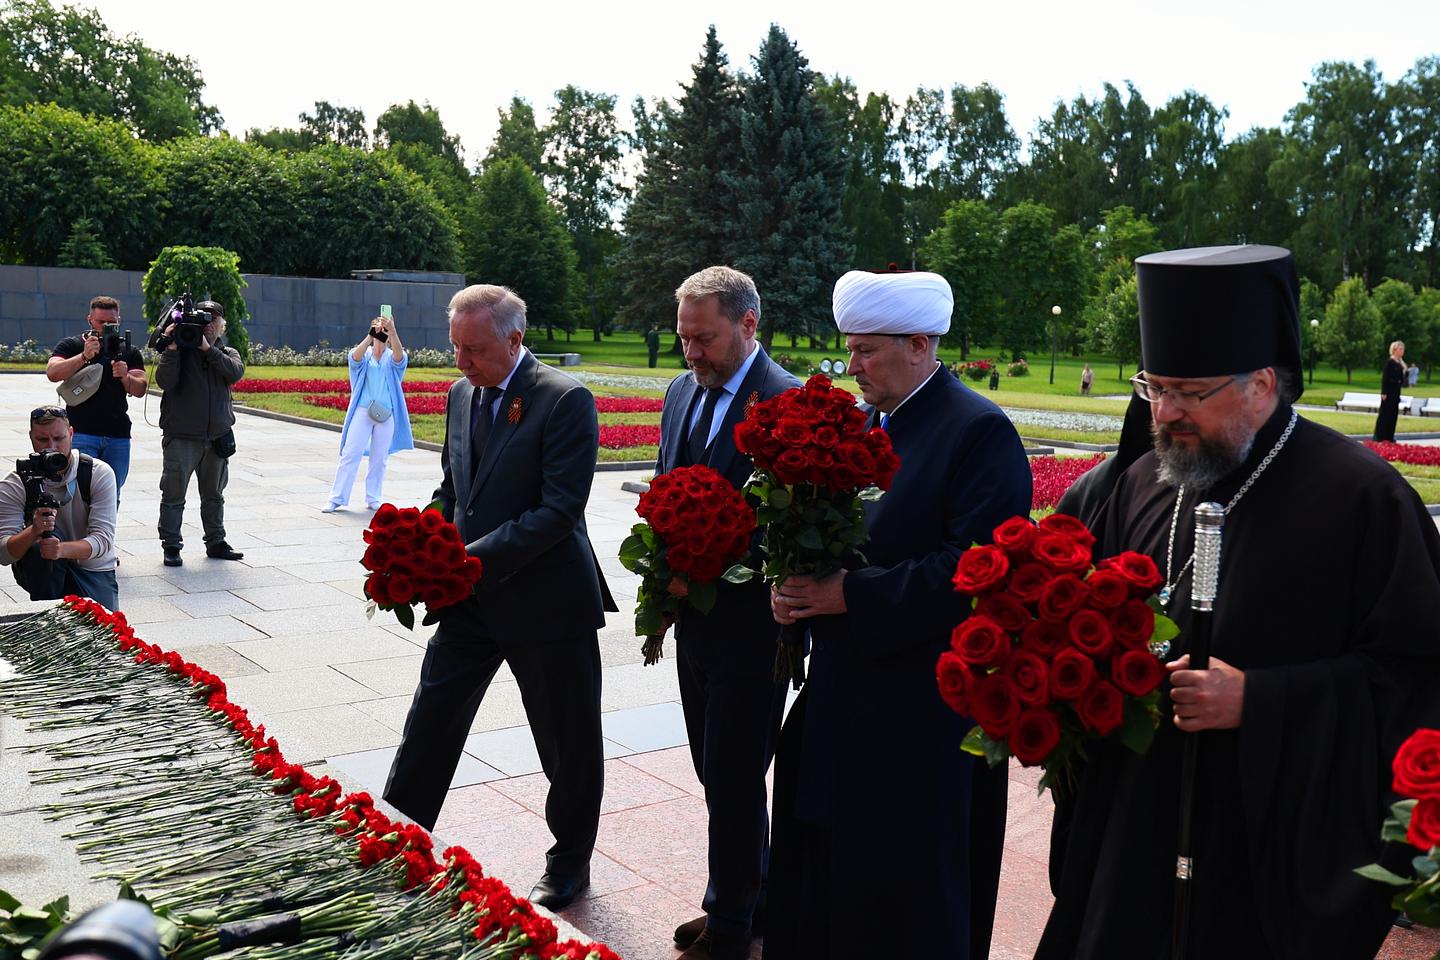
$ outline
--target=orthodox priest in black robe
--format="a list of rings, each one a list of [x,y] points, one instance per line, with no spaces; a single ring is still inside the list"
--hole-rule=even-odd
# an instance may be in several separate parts
[[[1388,888],[1355,875],[1354,868],[1386,858],[1378,831],[1390,801],[1390,760],[1398,744],[1419,725],[1435,725],[1440,686],[1440,536],[1418,497],[1393,468],[1358,444],[1298,416],[1291,405],[1301,391],[1297,280],[1289,252],[1274,247],[1227,247],[1154,254],[1137,260],[1144,368],[1136,390],[1151,401],[1156,446],[1122,474],[1098,522],[1097,558],[1133,549],[1152,556],[1165,579],[1169,614],[1182,629],[1173,646],[1162,724],[1150,751],[1141,757],[1112,742],[1093,750],[1069,804],[1068,833],[1051,847],[1057,897],[1036,960],[1171,957],[1181,759],[1185,738],[1198,736],[1189,958],[1351,960],[1374,957],[1393,919]],[[1209,671],[1186,669],[1195,507],[1206,500],[1230,507],[1225,518]]]
[[[889,492],[866,508],[866,563],[824,579],[791,577],[771,597],[779,619],[810,626],[810,678],[787,718],[777,753],[771,867],[764,954],[767,960],[909,957],[985,960],[988,955],[1000,872],[1008,772],[961,751],[960,744],[972,723],[946,708],[938,693],[934,667],[954,628],[969,612],[969,599],[953,591],[952,581],[959,554],[1007,519],[1029,511],[1033,481],[1014,426],[994,404],[948,375],[936,358],[937,340],[949,327],[954,300],[945,278],[929,273],[866,274],[857,271],[843,276],[834,289],[835,317],[851,355],[850,367],[873,409],[873,423],[888,430],[901,464]]]

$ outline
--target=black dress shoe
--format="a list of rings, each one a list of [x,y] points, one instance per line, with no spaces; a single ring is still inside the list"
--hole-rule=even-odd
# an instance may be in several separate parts
[[[571,904],[591,883],[588,865],[579,872],[569,876],[554,874],[547,871],[531,890],[528,900],[555,912]]]
[[[163,562],[165,566],[176,567],[183,565],[179,547],[163,546],[164,561]]]
[[[705,929],[707,922],[707,915],[703,915],[681,924],[674,931],[673,939],[677,947],[683,950],[696,942]]]
[[[692,945],[680,954],[678,960],[748,960],[750,952],[750,938],[720,935],[706,927],[699,935]]]
[[[223,540],[219,542],[208,544],[206,548],[207,557],[211,558],[237,561],[243,559],[244,553],[235,550]]]

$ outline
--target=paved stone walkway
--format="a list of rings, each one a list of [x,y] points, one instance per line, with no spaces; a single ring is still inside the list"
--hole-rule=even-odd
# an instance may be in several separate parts
[[[160,452],[157,397],[130,401],[135,426],[131,473],[122,494],[119,526],[121,607],[144,639],[175,650],[225,678],[231,696],[278,737],[289,758],[328,770],[351,785],[378,792],[397,744],[427,635],[400,628],[390,614],[364,615],[359,560],[368,513],[362,509],[323,515],[338,452],[336,432],[241,415],[226,504],[228,539],[246,558],[238,564],[205,559],[194,486],[186,513],[184,567],[164,568],[156,532]],[[613,559],[634,518],[635,497],[620,488],[638,473],[597,472],[587,515],[591,537],[621,611],[601,632],[606,788],[590,892],[562,915],[590,936],[607,942],[629,960],[674,960],[669,936],[676,924],[697,915],[705,884],[706,810],[686,744],[672,657],[646,669],[630,621],[637,581]],[[446,841],[461,843],[522,895],[538,877],[550,839],[543,820],[544,782],[513,678],[502,667],[472,727],[472,735],[436,832]],[[1014,960],[1031,956],[1050,904],[1045,869],[1051,803],[1035,795],[1032,773],[1014,768],[1004,874],[992,958]],[[54,398],[53,388],[39,375],[0,375],[0,446],[7,458],[27,453],[26,412]],[[427,503],[440,475],[438,453],[414,451],[391,457],[385,498],[400,505]],[[1397,932],[1380,956],[1394,960],[1427,957],[1440,947],[1434,935]],[[25,600],[8,576],[2,576],[0,593]]]

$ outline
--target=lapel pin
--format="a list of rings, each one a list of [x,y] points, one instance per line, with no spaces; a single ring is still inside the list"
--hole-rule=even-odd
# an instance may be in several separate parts
[[[744,407],[744,417],[749,418],[752,412],[760,400],[760,395],[758,391],[752,391],[747,398]]]
[[[523,406],[521,397],[517,396],[512,399],[506,414],[506,418],[509,424],[513,426],[518,424],[521,418],[523,410]]]

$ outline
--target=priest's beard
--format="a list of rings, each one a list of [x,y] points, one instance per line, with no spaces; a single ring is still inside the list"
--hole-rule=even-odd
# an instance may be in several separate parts
[[[1225,422],[1214,437],[1195,434],[1198,440],[1192,447],[1176,442],[1165,425],[1152,422],[1151,429],[1158,464],[1157,479],[1173,487],[1183,486],[1195,491],[1208,490],[1244,463],[1253,446],[1256,432],[1237,420]]]

